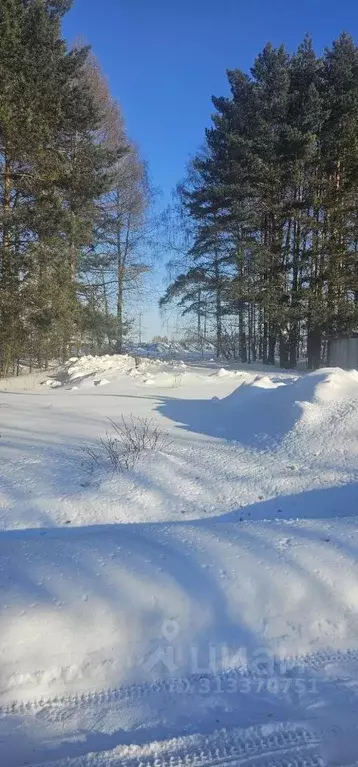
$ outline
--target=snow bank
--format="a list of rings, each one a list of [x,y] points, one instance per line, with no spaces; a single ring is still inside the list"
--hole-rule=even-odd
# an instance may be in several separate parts
[[[203,381],[209,378],[228,381],[232,379],[239,380],[241,384],[245,383],[264,388],[274,388],[281,384],[272,382],[272,377],[262,373],[258,374],[256,369],[252,370],[249,366],[237,369],[221,367],[213,372],[207,361],[196,358],[197,368],[188,361],[188,353],[178,344],[155,344],[156,353],[148,356],[142,356],[145,351],[150,352],[147,347],[134,347],[132,350],[140,354],[86,355],[69,359],[58,372],[56,376],[42,382],[52,389],[62,386],[75,389],[90,388],[119,380],[125,376],[130,376],[149,386],[155,385],[175,388],[183,383],[183,376],[187,376],[187,381]],[[293,374],[286,374],[284,381],[296,378]],[[179,357],[179,351],[183,352],[186,362]],[[167,346],[167,355],[161,346]],[[277,382],[280,378],[281,373],[277,372]]]
[[[132,343],[127,344],[128,351],[133,354],[141,356],[168,357],[174,357],[181,356],[193,358],[206,358],[211,357],[215,349],[215,345],[207,341],[204,348],[199,344],[193,341],[191,342],[183,343],[176,341],[166,342],[162,342],[136,344]]]
[[[135,358],[129,355],[118,355],[110,355],[96,356],[88,355],[78,358],[72,358],[65,364],[64,369],[67,372],[70,382],[88,375],[92,376],[109,371],[115,371],[118,373],[126,373],[135,368]]]
[[[358,372],[327,369],[303,376],[259,369],[221,370],[174,361],[115,355],[68,360],[66,367],[34,391],[4,391],[0,445],[1,471],[0,508],[0,652],[1,662],[0,761],[10,767],[28,764],[120,764],[123,753],[107,757],[101,750],[124,743],[148,743],[155,738],[196,731],[210,734],[214,726],[236,726],[238,710],[241,726],[292,722],[294,704],[296,720],[319,728],[349,720],[356,734],[357,704],[355,693],[358,663],[358,525]],[[102,476],[84,466],[83,444],[88,447],[107,432],[108,418],[149,417],[170,434],[170,447],[161,453],[144,454],[130,472]],[[178,678],[191,685],[187,695],[172,693]],[[260,751],[260,764],[279,764],[270,739],[269,762]],[[252,763],[252,746],[247,758],[236,757],[244,766]],[[212,764],[212,756],[200,758],[194,764]],[[311,762],[289,755],[300,766]],[[280,741],[287,762],[286,736]],[[177,760],[187,763],[184,746]],[[338,747],[335,763],[343,764]]]
[[[55,377],[46,380],[42,383],[52,389],[64,386],[68,388],[77,390],[106,385],[119,380],[125,376],[130,376],[147,385],[157,384],[166,387],[175,387],[181,384],[182,377],[185,373],[186,365],[183,360],[165,360],[153,358],[141,358],[132,356],[128,354],[115,354],[108,355],[73,357],[65,363]]]
[[[261,523],[221,523],[206,520],[196,524],[151,525],[48,529],[34,534],[9,532],[0,539],[0,564],[3,577],[2,602],[5,607],[0,618],[1,704],[64,695],[171,677],[185,677],[202,672],[218,673],[224,669],[255,669],[260,661],[273,668],[275,662],[328,649],[345,651],[357,646],[358,531],[354,520],[343,522]]]
[[[332,402],[344,399],[358,400],[358,371],[355,370],[347,371],[340,368],[324,368],[312,372],[303,376],[296,381],[294,387],[295,394],[300,401],[316,402]]]
[[[250,443],[254,447],[266,446],[270,448],[294,436],[309,440],[311,448],[314,440],[318,442],[326,434],[331,438],[337,431],[350,441],[358,424],[358,371],[347,371],[337,368],[326,368],[297,378],[285,379],[273,376],[257,376],[251,381],[243,380],[240,386],[231,394],[220,402],[222,417],[228,425],[228,432],[231,438]]]

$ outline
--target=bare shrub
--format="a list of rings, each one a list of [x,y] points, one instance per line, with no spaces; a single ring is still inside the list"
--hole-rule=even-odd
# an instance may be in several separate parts
[[[173,379],[172,388],[177,388],[181,386],[182,382],[182,374],[178,373],[180,374],[176,374]]]
[[[122,416],[119,422],[108,419],[113,431],[107,431],[105,437],[98,439],[94,447],[86,445],[83,448],[92,465],[109,468],[115,473],[133,468],[140,454],[145,451],[161,451],[168,447],[170,443],[168,433],[163,431],[152,419],[131,416],[126,419]]]

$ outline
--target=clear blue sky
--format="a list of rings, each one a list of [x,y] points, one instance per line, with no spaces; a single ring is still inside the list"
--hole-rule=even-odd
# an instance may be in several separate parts
[[[269,40],[275,45],[283,42],[290,51],[297,47],[307,31],[312,35],[316,49],[320,51],[345,29],[358,40],[358,0],[74,0],[73,9],[64,20],[64,33],[70,43],[80,36],[91,44],[110,83],[112,94],[121,102],[130,136],[139,144],[143,158],[148,162],[152,183],[162,190],[165,199],[169,198],[170,191],[183,176],[187,161],[201,143],[212,112],[211,95],[224,95],[227,91],[225,72],[227,68],[249,69],[255,56]]]

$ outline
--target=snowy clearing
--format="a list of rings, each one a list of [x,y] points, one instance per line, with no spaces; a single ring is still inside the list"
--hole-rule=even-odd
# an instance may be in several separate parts
[[[60,767],[131,765],[346,765],[358,763],[358,523],[358,372],[327,368],[307,375],[247,366],[222,368],[211,360],[139,358],[129,355],[72,358],[61,370],[1,381],[0,612],[1,689],[0,694],[0,764],[9,767],[44,765]],[[131,469],[114,473],[91,462],[87,451],[111,430],[109,419],[148,418],[171,439],[159,452],[144,450]]]

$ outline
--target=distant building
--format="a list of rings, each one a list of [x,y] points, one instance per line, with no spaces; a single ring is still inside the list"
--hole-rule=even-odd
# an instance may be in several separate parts
[[[328,364],[332,367],[339,367],[349,369],[358,369],[358,330],[356,330],[347,335],[334,338],[329,341],[328,352]]]

